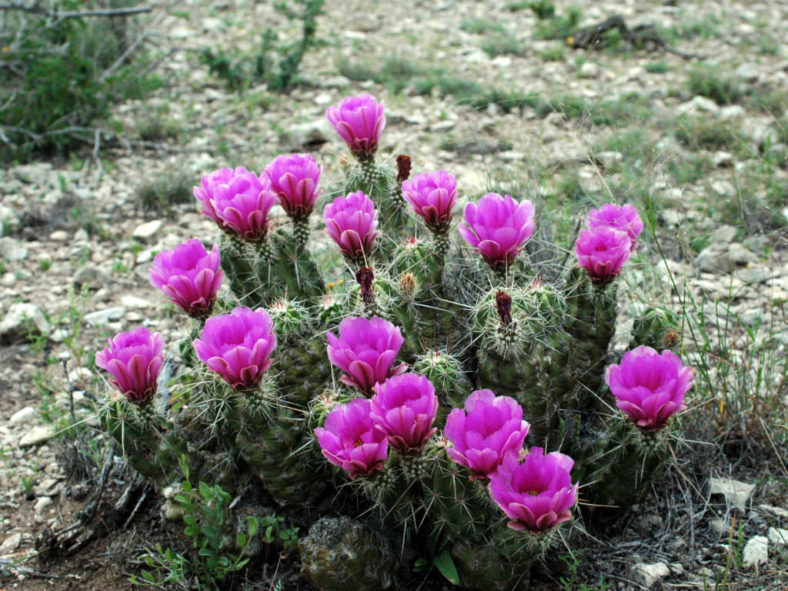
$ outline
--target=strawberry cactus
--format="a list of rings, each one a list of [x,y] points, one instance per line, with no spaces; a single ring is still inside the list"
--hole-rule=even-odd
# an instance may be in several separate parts
[[[344,99],[326,115],[354,156],[337,192],[321,204],[322,168],[311,154],[280,155],[260,174],[228,167],[205,176],[194,192],[204,215],[217,222],[220,244],[207,251],[196,238],[155,258],[150,281],[190,317],[180,349],[184,362],[164,394],[156,383],[164,358],[162,337],[141,330],[116,337],[96,361],[122,396],[112,395],[101,410],[102,425],[121,443],[131,465],[161,489],[178,479],[178,462],[186,458],[192,478],[220,482],[241,499],[262,487],[273,501],[312,529],[299,543],[304,573],[319,589],[386,589],[402,583],[419,555],[472,589],[526,589],[530,564],[558,539],[557,529],[569,527],[577,510],[579,484],[589,505],[628,506],[667,459],[663,429],[682,404],[693,377],[673,351],[658,352],[650,345],[677,341],[672,314],[648,308],[634,320],[630,351],[617,366],[611,344],[618,322],[618,277],[637,248],[643,224],[633,206],[608,204],[590,213],[576,240],[574,260],[544,238],[533,202],[491,192],[466,205],[459,225],[453,215],[463,187],[451,173],[442,170],[410,176],[411,159],[401,155],[390,169],[377,156],[385,119],[384,103],[367,94]],[[340,254],[345,269],[321,269],[316,263],[316,216]],[[342,290],[326,279],[328,273],[346,272]],[[276,227],[272,213],[278,203],[289,222]]]

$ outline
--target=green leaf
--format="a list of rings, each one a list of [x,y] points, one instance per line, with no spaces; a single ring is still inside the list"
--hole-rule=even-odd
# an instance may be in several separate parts
[[[460,583],[459,574],[448,550],[444,550],[440,555],[435,558],[434,564],[441,574],[450,582],[455,585],[459,585]]]

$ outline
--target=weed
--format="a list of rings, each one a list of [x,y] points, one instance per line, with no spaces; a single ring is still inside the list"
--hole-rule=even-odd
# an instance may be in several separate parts
[[[306,52],[316,44],[317,18],[322,12],[324,0],[294,0],[290,3],[282,1],[275,4],[275,8],[287,18],[289,22],[300,21],[300,38],[280,42],[278,32],[270,28],[264,29],[259,47],[255,52],[229,54],[220,50],[216,52],[209,48],[204,49],[201,55],[201,61],[208,66],[210,72],[223,81],[229,90],[243,91],[256,84],[265,83],[269,90],[279,90],[287,88],[295,82],[300,64]],[[291,8],[290,4],[301,6],[298,11]]]
[[[499,33],[489,36],[480,46],[489,56],[494,57],[504,55],[524,55],[524,46],[516,37],[509,33]]]
[[[2,258],[0,258],[0,275],[6,273],[7,269],[8,269],[7,262]]]
[[[231,534],[232,521],[229,516],[231,495],[219,485],[211,486],[201,481],[195,491],[189,479],[190,473],[184,456],[179,463],[184,476],[180,492],[173,498],[183,511],[184,533],[191,541],[194,552],[189,558],[168,548],[163,550],[160,545],[154,550],[150,550],[141,557],[148,568],[141,571],[141,578],[131,577],[132,584],[159,587],[166,583],[175,583],[185,587],[188,575],[196,576],[200,583],[198,589],[215,590],[226,588],[224,583],[230,575],[243,569],[249,561],[244,556],[251,541],[258,532],[260,523],[255,517],[247,517],[246,532],[238,530],[233,541]],[[267,525],[264,535],[273,541],[275,531],[281,536],[278,520]],[[295,532],[285,534],[285,538],[290,545]]]
[[[50,259],[44,259],[40,261],[39,262],[39,269],[44,272],[48,271],[51,267],[53,263],[54,262]]]
[[[528,3],[527,5],[537,17],[539,20],[547,20],[555,18],[555,6],[551,0],[536,0]]]
[[[473,19],[464,19],[461,23],[460,27],[462,31],[473,34],[499,33],[505,33],[506,29],[499,23],[494,22],[479,18]]]
[[[106,119],[114,103],[130,98],[140,98],[161,84],[156,77],[143,73],[149,61],[143,51],[134,52],[135,62],[130,62],[128,51],[134,39],[135,18],[75,18],[55,19],[34,13],[10,11],[0,23],[0,44],[7,48],[0,57],[0,118],[6,124],[0,134],[0,160],[29,160],[38,152],[63,153],[94,138],[92,132],[74,132]],[[91,7],[78,0],[61,0],[47,5],[50,10],[83,10]],[[113,7],[129,6],[128,0],[120,0]]]
[[[25,494],[27,494],[31,492],[35,483],[35,475],[30,475],[28,476],[22,476],[21,479],[22,488]]]
[[[546,61],[561,61],[564,59],[566,52],[564,45],[555,45],[555,46],[542,50],[539,54],[540,58]]]
[[[690,71],[688,82],[688,88],[693,95],[700,95],[711,99],[722,106],[739,102],[744,96],[744,91],[740,83],[731,77],[725,76],[719,67],[709,66],[699,66]]]
[[[137,132],[141,140],[148,141],[177,140],[180,136],[182,132],[182,128],[180,124],[172,119],[166,117],[160,113],[156,113],[153,117],[144,118],[137,128]]]
[[[661,74],[669,72],[671,68],[663,59],[659,61],[650,63],[645,66],[646,72],[650,73]]]
[[[675,134],[676,139],[693,151],[702,150],[714,150],[729,149],[739,143],[740,141],[732,127],[726,123],[705,117],[692,117],[684,115],[677,119]]]
[[[582,13],[578,7],[570,7],[564,15],[559,15],[553,14],[553,16],[539,21],[536,26],[535,37],[538,39],[558,39],[567,42],[577,29],[581,19]]]
[[[170,215],[174,204],[187,203],[192,200],[193,178],[181,167],[171,167],[163,174],[157,177],[144,179],[136,190],[137,197],[146,210],[160,211]]]

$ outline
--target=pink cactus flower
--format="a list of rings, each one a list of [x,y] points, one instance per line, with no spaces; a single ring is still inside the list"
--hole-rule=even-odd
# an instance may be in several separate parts
[[[622,206],[608,203],[603,205],[598,209],[590,210],[586,224],[588,228],[604,226],[626,232],[629,236],[633,250],[637,244],[637,239],[644,229],[644,225],[635,207],[629,203]]]
[[[329,121],[348,146],[353,154],[362,160],[371,160],[376,152],[379,139],[386,123],[383,101],[378,102],[372,95],[365,93],[357,96],[345,97],[338,105],[330,107],[325,113]]]
[[[217,171],[202,179],[202,184],[194,190],[195,197],[203,204],[202,213],[215,220],[222,229],[228,232],[237,234],[246,241],[257,243],[265,239],[269,224],[269,213],[277,198],[267,174],[258,176],[242,167],[234,169],[227,168]]]
[[[432,232],[440,234],[448,232],[452,218],[452,213],[457,197],[456,178],[444,170],[434,172],[417,175],[401,184],[403,197],[412,207],[416,214],[424,220],[425,224]]]
[[[356,264],[364,263],[371,254],[374,246],[374,240],[380,233],[377,229],[377,212],[373,203],[363,192],[359,191],[343,197],[339,196],[324,208],[324,218],[327,232],[339,247],[345,256]]]
[[[110,381],[130,402],[141,404],[148,402],[156,393],[158,377],[164,360],[163,355],[164,342],[161,333],[151,333],[146,327],[141,327],[133,331],[122,333],[109,340],[109,347],[102,352],[97,352],[95,358],[97,366],[109,372],[112,376]]]
[[[273,331],[273,323],[266,311],[260,310],[254,311],[246,307],[237,307],[229,314],[209,318],[206,322],[200,338],[192,342],[199,358],[213,371],[219,374],[236,391],[251,391],[258,387],[265,371],[273,364],[270,356],[277,343],[276,336]]]
[[[160,252],[155,258],[149,272],[151,284],[162,292],[175,304],[193,318],[206,319],[212,311],[223,276],[220,266],[220,253],[215,244],[209,254],[198,239],[193,239],[177,246],[173,249]]]
[[[608,283],[620,273],[625,262],[631,257],[632,252],[630,236],[625,232],[619,231],[607,226],[598,226],[593,228],[581,230],[576,243],[576,254],[579,266],[586,269],[592,281],[602,284]]]
[[[453,446],[447,449],[449,456],[457,463],[470,469],[476,478],[485,478],[495,471],[509,452],[519,450],[522,446],[530,426],[523,418],[522,408],[513,398],[495,395],[491,390],[479,390],[472,393],[465,402],[464,409],[453,409],[447,419],[444,433]]]
[[[508,526],[515,530],[524,530],[534,533],[542,533],[572,518],[571,511],[577,500],[578,484],[572,485],[570,472],[574,463],[571,458],[558,452],[552,452],[545,455],[539,446],[530,449],[521,464],[517,453],[509,454],[500,468],[491,478],[489,487],[491,496],[510,519]]]
[[[388,454],[388,445],[386,433],[376,427],[370,415],[371,401],[367,399],[355,399],[348,403],[338,405],[327,417],[323,428],[316,428],[315,431],[324,456],[333,464],[348,472],[350,477],[366,476],[377,470],[381,470]]]
[[[264,171],[270,180],[273,191],[277,194],[279,203],[288,215],[295,220],[306,220],[312,212],[320,194],[319,183],[322,169],[310,154],[278,155]]]
[[[496,193],[488,193],[476,203],[468,203],[464,210],[464,222],[457,228],[464,239],[479,252],[494,270],[501,271],[509,267],[521,250],[526,241],[531,238],[535,230],[535,210],[533,204],[527,200],[519,203],[508,195],[502,196]]]
[[[606,373],[606,381],[617,401],[617,407],[629,416],[638,427],[645,431],[656,431],[664,427],[670,417],[685,408],[684,401],[685,394],[691,387],[694,377],[691,369],[683,366],[679,357],[669,349],[660,353],[648,346],[641,346],[624,354],[620,364],[608,367]]]
[[[428,439],[436,430],[433,426],[439,404],[433,385],[427,377],[412,373],[406,373],[390,378],[375,387],[376,393],[372,398],[371,416],[375,424],[387,434],[389,442],[396,448],[403,452],[407,452],[421,449]]]
[[[395,359],[404,341],[399,328],[381,318],[351,317],[340,322],[338,337],[331,333],[327,333],[328,343],[327,352],[330,362],[346,373],[340,378],[343,383],[357,388],[366,395],[371,395],[376,384],[382,383],[392,376],[402,374],[407,367],[403,364],[393,368]]]

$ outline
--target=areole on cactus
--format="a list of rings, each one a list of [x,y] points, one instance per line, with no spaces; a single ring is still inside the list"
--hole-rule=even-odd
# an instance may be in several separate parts
[[[262,486],[276,503],[316,525],[301,546],[309,577],[321,588],[384,589],[381,578],[350,559],[339,565],[320,559],[325,529],[342,536],[342,545],[358,556],[379,556],[381,547],[422,549],[430,545],[455,561],[464,586],[485,590],[524,589],[521,575],[553,539],[544,534],[571,521],[581,483],[590,503],[623,506],[633,501],[667,458],[661,439],[640,434],[667,427],[669,417],[681,410],[693,376],[675,354],[637,347],[605,372],[617,321],[617,281],[642,234],[643,224],[632,205],[606,204],[590,213],[576,243],[577,266],[565,270],[565,250],[550,244],[538,230],[532,202],[492,192],[466,205],[459,224],[451,216],[456,203],[467,196],[451,172],[439,171],[410,177],[411,158],[400,155],[394,167],[379,163],[385,104],[370,95],[347,97],[326,114],[357,160],[322,211],[327,233],[342,253],[347,267],[324,269],[314,261],[316,243],[307,222],[319,198],[322,166],[307,154],[278,155],[260,176],[243,168],[225,168],[203,177],[194,192],[204,214],[216,222],[222,235],[220,269],[218,248],[206,251],[196,239],[158,255],[151,271],[151,282],[189,315],[205,322],[200,333],[185,337],[180,349],[199,356],[181,365],[173,385],[182,378],[189,388],[172,387],[174,404],[154,411],[149,404],[163,363],[163,340],[145,329],[119,335],[95,358],[125,399],[102,410],[102,424],[123,443],[130,460],[159,490],[174,483],[178,455],[185,455],[199,478],[214,479],[217,454],[221,455],[222,483],[240,497]],[[156,419],[156,430],[126,429],[124,410],[139,406]],[[294,223],[275,228],[270,220],[276,202]],[[386,557],[410,573],[409,551]],[[265,413],[252,413],[243,399],[260,400],[264,390]],[[541,253],[520,265],[529,239]],[[369,526],[386,542],[370,549]],[[614,401],[634,424],[610,415]],[[479,577],[478,556],[496,564]],[[328,513],[346,515],[330,524],[316,519]],[[231,289],[218,292],[223,272]],[[367,516],[363,526],[353,517],[361,511]],[[635,330],[634,341],[651,333]],[[424,238],[424,225],[433,235],[433,241]]]

